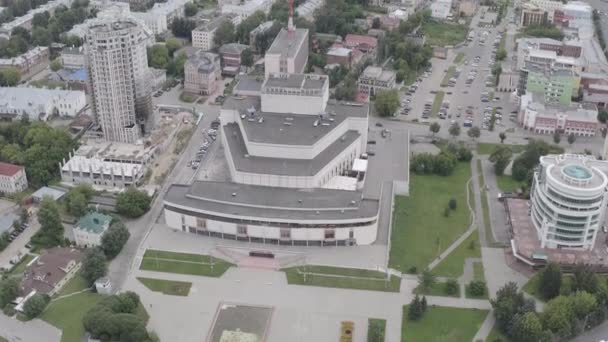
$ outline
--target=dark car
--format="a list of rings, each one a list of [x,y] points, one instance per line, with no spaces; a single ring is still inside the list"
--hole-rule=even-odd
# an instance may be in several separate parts
[[[379,122],[378,121],[375,125],[378,127],[383,127],[383,124]]]

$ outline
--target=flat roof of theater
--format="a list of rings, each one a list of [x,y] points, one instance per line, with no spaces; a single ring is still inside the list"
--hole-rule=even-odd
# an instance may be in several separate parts
[[[296,221],[301,220],[342,220],[373,217],[377,215],[379,203],[377,200],[363,199],[361,191],[352,191],[316,188],[312,189],[300,189],[252,185],[224,182],[197,181],[190,185],[171,185],[164,199],[166,205],[172,204],[201,210],[235,216],[245,216]]]
[[[350,130],[330,144],[326,149],[321,152],[314,158],[310,160],[306,159],[294,159],[280,158],[258,157],[249,155],[241,132],[237,123],[231,123],[223,126],[225,137],[237,171],[260,174],[299,176],[312,176],[316,174],[331,161],[355,141],[361,135],[356,131]]]
[[[335,128],[347,118],[352,117],[367,118],[369,104],[358,104],[342,103],[330,100],[327,105],[325,119],[320,120],[318,115],[260,112],[260,97],[254,97],[236,98],[232,97],[227,100],[224,106],[225,109],[237,110],[242,115],[246,115],[246,119],[241,119],[248,141],[252,142],[288,145],[312,145]],[[251,117],[249,112],[251,108],[255,108],[255,114]],[[318,125],[314,126],[316,120],[319,120]],[[259,118],[263,118],[263,123],[259,122]]]

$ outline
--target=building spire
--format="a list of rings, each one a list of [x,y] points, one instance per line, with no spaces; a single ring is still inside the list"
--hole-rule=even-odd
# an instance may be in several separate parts
[[[288,0],[289,7],[288,28],[288,33],[291,38],[293,38],[295,30],[295,27],[293,21],[293,0]]]

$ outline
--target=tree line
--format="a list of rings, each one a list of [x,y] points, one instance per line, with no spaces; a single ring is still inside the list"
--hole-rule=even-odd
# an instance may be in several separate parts
[[[458,162],[470,162],[473,156],[471,151],[465,147],[457,144],[449,143],[443,148],[439,154],[435,155],[428,153],[421,153],[413,156],[410,161],[410,170],[417,174],[437,174],[443,176],[448,176],[452,174]]]
[[[6,8],[0,14],[0,24],[12,21],[16,18],[27,14],[30,10],[35,9],[49,2],[49,0],[3,0],[1,6]]]

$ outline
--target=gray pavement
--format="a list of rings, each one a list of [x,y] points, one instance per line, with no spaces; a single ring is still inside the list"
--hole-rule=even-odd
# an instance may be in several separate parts
[[[0,267],[4,267],[9,268],[13,266],[9,263],[12,258],[20,253],[24,254],[30,251],[24,247],[30,240],[33,235],[40,229],[40,225],[36,217],[37,209],[29,220],[29,227],[16,237],[7,247],[7,248],[0,252]]]
[[[10,342],[28,342],[32,341],[43,342],[60,342],[62,334],[60,330],[45,322],[39,319],[23,322],[5,315],[0,310],[0,337],[3,337]]]
[[[487,156],[480,156],[479,158],[482,162],[482,170],[487,190],[487,196],[488,206],[491,222],[490,221],[495,240],[506,245],[510,240],[510,234],[508,230],[506,212],[503,203],[498,200],[498,194],[502,191],[497,187],[496,176],[493,168],[493,164],[489,161]]]

